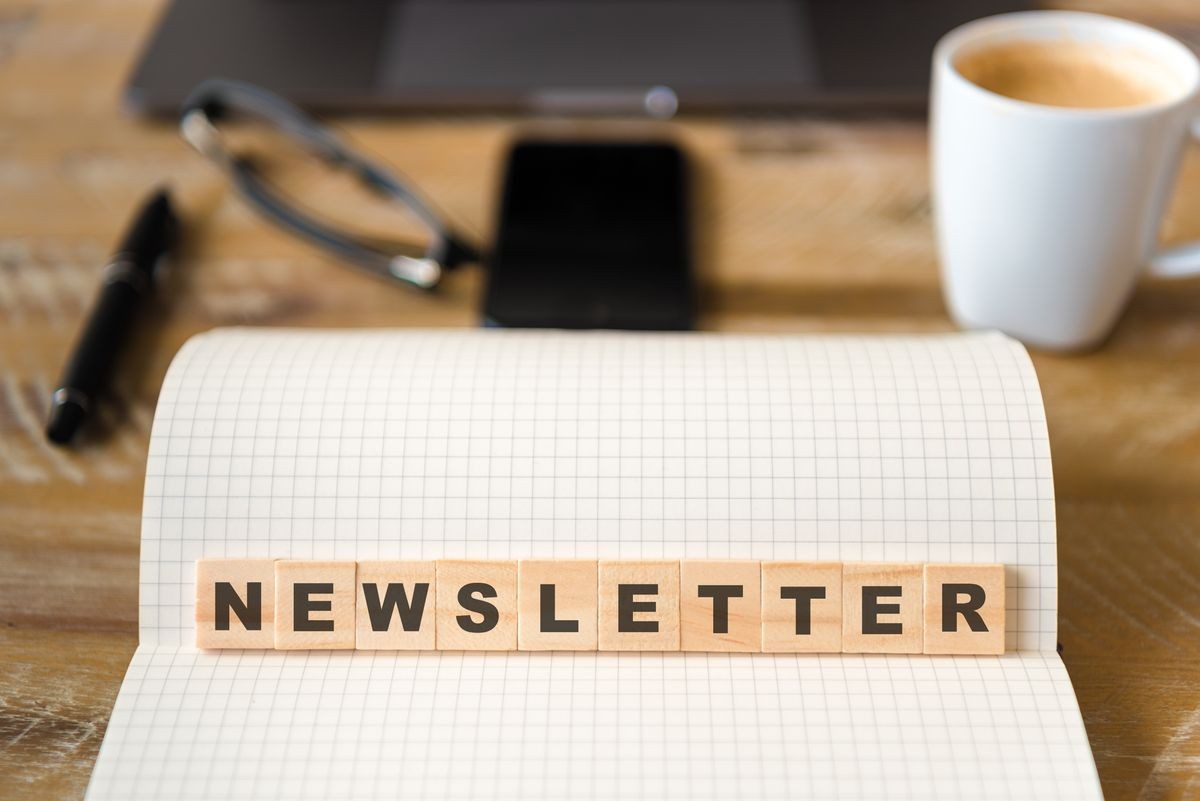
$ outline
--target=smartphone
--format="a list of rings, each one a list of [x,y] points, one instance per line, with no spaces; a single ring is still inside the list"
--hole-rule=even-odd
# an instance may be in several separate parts
[[[497,234],[489,260],[484,309],[486,326],[585,329],[686,330],[694,325],[694,293],[691,270],[687,175],[684,153],[669,142],[558,141],[521,141],[511,149],[504,175]]]

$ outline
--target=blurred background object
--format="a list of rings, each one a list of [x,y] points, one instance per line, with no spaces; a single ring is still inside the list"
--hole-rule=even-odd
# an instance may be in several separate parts
[[[180,114],[181,134],[195,149],[225,169],[244,200],[270,222],[370,274],[423,289],[435,289],[445,272],[480,259],[476,247],[454,232],[442,216],[406,179],[343,143],[335,133],[281,97],[249,83],[212,78],[200,84],[188,97]],[[329,191],[297,191],[293,184],[303,166],[314,167],[327,180],[341,178],[384,205],[400,210],[420,229],[420,236],[398,242],[390,232],[367,233],[337,214],[337,206],[320,212],[321,199],[329,197]],[[388,215],[393,226],[397,215]]]
[[[445,109],[625,113],[670,117],[677,111],[795,107],[922,108],[926,98],[931,47],[942,34],[972,18],[1030,7],[1026,0],[552,0],[172,0],[125,93],[129,107],[144,113],[174,114],[193,85],[213,76],[253,82],[316,111]]]
[[[489,260],[483,312],[485,323],[495,326],[575,329],[686,330],[693,326],[694,314],[687,158],[670,140],[621,140],[607,139],[527,140],[516,143],[508,154],[495,239]]]

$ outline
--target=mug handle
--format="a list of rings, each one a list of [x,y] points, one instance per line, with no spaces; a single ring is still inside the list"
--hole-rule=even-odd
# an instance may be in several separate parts
[[[1152,257],[1148,266],[1148,272],[1154,276],[1168,278],[1182,278],[1191,276],[1200,275],[1200,242],[1194,242],[1159,251]],[[1192,122],[1191,130],[1192,136],[1200,140],[1200,117]]]

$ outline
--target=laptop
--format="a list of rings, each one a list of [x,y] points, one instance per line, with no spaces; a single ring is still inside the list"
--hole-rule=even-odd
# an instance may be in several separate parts
[[[208,77],[240,78],[279,92],[314,111],[484,111],[672,115],[678,112],[812,108],[923,109],[927,92],[930,54],[935,41],[946,31],[973,18],[1027,7],[1012,0],[174,0],[168,7],[129,82],[124,99],[135,113],[173,116],[191,87]]]

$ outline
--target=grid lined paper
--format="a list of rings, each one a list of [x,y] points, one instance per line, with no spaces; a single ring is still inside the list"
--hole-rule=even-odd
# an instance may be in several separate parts
[[[1074,696],[1055,647],[1057,603],[1053,490],[1044,414],[1033,370],[1023,348],[1002,336],[833,337],[453,331],[301,332],[226,329],[185,344],[168,373],[156,414],[147,469],[141,561],[141,644],[125,679],[89,790],[89,798],[772,798],[1099,798],[1099,786]],[[193,648],[194,561],[201,556],[366,559],[461,557],[656,557],[1005,562],[1010,654],[1002,658],[695,654],[201,653]]]

